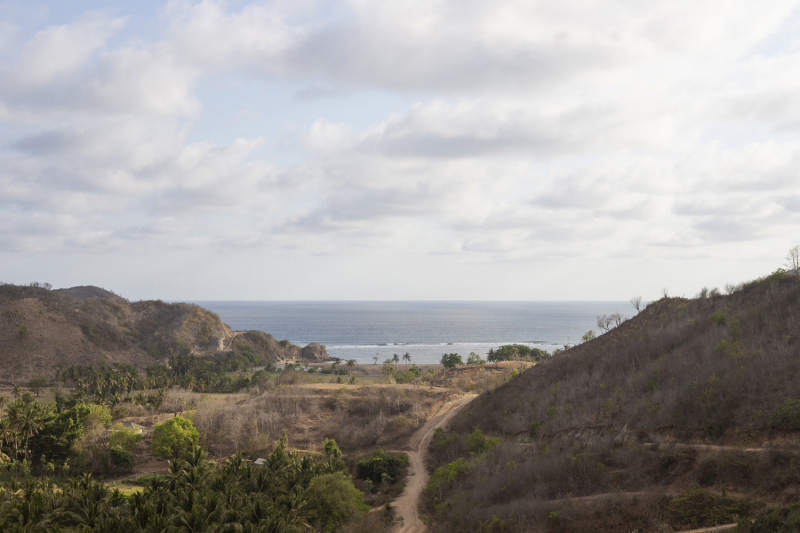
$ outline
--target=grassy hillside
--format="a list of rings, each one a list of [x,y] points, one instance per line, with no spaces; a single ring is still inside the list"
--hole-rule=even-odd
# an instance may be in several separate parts
[[[159,300],[132,302],[97,287],[79,287],[61,290],[50,290],[44,287],[0,284],[0,376],[0,384],[23,383],[35,375],[52,376],[58,366],[64,368],[74,365],[104,365],[114,363],[130,364],[142,370],[147,366],[179,356],[227,354],[227,360],[236,359],[241,361],[241,366],[301,357],[301,348],[258,331],[234,332],[214,313],[193,304],[177,303],[169,304]]]
[[[434,474],[426,496],[426,506],[442,531],[484,530],[523,531],[537,530],[580,531],[659,531],[733,521],[736,517],[755,513],[762,505],[800,501],[800,454],[796,445],[800,440],[800,282],[797,276],[781,273],[731,289],[731,294],[692,299],[663,298],[608,333],[540,363],[493,392],[481,396],[454,420],[449,433],[439,433],[431,444]]]

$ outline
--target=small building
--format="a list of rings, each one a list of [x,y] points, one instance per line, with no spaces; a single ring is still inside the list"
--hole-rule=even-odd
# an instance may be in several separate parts
[[[137,433],[142,434],[143,432],[144,427],[140,425],[133,422],[127,421],[126,422],[122,422],[122,425],[127,428],[135,430]]]

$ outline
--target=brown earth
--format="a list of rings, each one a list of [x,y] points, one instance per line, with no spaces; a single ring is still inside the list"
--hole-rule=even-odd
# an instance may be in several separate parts
[[[395,504],[396,513],[404,520],[395,530],[396,533],[422,533],[427,528],[419,517],[418,502],[422,491],[426,485],[429,477],[425,464],[428,446],[435,430],[439,427],[445,427],[452,417],[478,395],[472,394],[467,394],[455,400],[445,403],[434,416],[429,419],[419,430],[415,432],[405,449],[409,459],[409,477],[405,490]]]

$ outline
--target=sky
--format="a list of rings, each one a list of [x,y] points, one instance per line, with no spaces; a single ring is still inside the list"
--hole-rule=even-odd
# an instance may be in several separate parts
[[[57,287],[95,284],[132,299],[203,300],[626,300],[631,297],[692,296],[701,289],[754,279],[782,267],[787,250],[800,241],[800,2],[787,1],[483,0],[72,1],[0,0],[0,282],[48,282]]]

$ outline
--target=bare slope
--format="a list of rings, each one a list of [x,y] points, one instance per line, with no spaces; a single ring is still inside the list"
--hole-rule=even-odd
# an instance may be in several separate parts
[[[59,290],[1,284],[0,289],[0,384],[23,383],[35,375],[51,376],[58,366],[121,363],[129,363],[140,369],[176,355],[191,354],[206,356],[222,352],[236,352],[245,360],[274,362],[305,357],[311,359],[326,358],[324,347],[312,345],[303,349],[259,331],[234,332],[213,313],[196,305],[181,303],[169,304],[159,300],[131,302],[108,291],[90,286]]]

